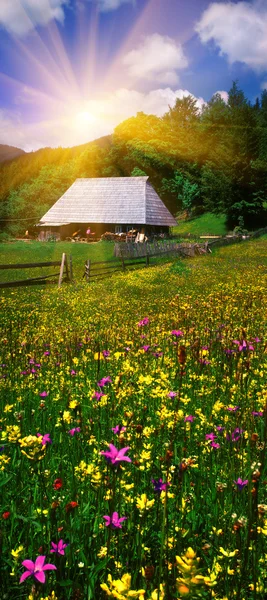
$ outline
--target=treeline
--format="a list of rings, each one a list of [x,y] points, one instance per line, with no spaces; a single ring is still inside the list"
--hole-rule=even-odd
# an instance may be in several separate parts
[[[230,91],[227,105],[219,95],[214,95],[200,113],[192,96],[177,100],[175,105],[162,118],[142,113],[123,122],[115,130],[113,135],[79,147],[68,149],[45,149],[25,155],[7,164],[0,166],[0,223],[2,231],[17,235],[30,228],[66,190],[79,177],[106,177],[148,175],[152,184],[173,214],[183,210],[189,215],[200,214],[206,211],[226,214],[229,228],[241,225],[251,229],[262,225],[265,214],[265,204],[267,197],[267,90],[263,91],[260,98],[252,106],[235,81]]]

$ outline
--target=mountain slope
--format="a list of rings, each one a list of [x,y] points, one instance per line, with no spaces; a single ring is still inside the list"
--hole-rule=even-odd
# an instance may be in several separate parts
[[[11,160],[23,154],[25,154],[25,151],[16,147],[0,144],[0,163],[6,161]]]

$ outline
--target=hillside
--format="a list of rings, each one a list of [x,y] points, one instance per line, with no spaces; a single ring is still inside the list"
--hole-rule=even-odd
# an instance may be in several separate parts
[[[118,125],[112,136],[106,136],[89,143],[71,148],[44,148],[34,152],[23,154],[15,160],[0,164],[0,222],[2,230],[14,236],[19,235],[40,219],[77,178],[88,177],[118,177],[147,175],[151,183],[171,213],[175,215],[183,210],[190,218],[208,213],[225,215],[226,229],[234,229],[237,225],[251,230],[267,224],[265,204],[267,196],[267,90],[263,91],[260,100],[252,106],[235,82],[229,92],[229,99],[227,105],[217,93],[200,113],[192,96],[177,100],[175,105],[161,118],[141,112]]]
[[[25,154],[24,150],[23,150],[19,148],[7,145],[0,144],[0,163],[2,163],[13,159],[23,154]]]

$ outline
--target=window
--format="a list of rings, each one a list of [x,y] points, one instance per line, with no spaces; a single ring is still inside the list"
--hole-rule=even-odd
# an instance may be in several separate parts
[[[115,233],[119,234],[120,233],[122,232],[122,226],[120,225],[116,225],[115,228]]]

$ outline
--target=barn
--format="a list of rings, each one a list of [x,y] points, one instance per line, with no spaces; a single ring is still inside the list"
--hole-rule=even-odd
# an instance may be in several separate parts
[[[125,232],[134,229],[147,235],[168,232],[170,227],[175,226],[177,222],[168,210],[148,180],[147,176],[135,177],[85,178],[78,178],[56,203],[44,214],[39,223],[40,239],[45,239],[52,235],[59,239],[65,239],[78,232],[81,237],[85,237],[88,229],[98,238],[107,231],[118,233]]]

